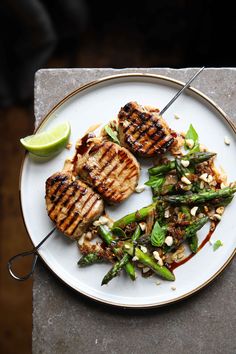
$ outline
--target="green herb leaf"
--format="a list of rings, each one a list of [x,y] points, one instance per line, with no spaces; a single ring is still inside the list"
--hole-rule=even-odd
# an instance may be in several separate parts
[[[162,246],[165,240],[165,237],[167,232],[166,227],[161,227],[158,221],[156,221],[152,230],[151,237],[151,244],[154,246],[158,247]]]
[[[198,134],[194,128],[192,124],[191,123],[185,137],[185,142],[188,139],[192,139],[194,141],[194,145],[192,149],[190,150],[189,154],[196,152],[199,152],[200,150],[198,138]],[[190,148],[185,144],[185,148],[188,149]]]
[[[104,128],[104,129],[109,137],[113,142],[118,144],[119,146],[120,144],[120,142],[117,136],[114,131],[113,131],[109,125],[106,125]]]
[[[221,240],[217,240],[214,244],[213,246],[213,250],[216,251],[219,247],[223,246],[223,242],[222,244]]]
[[[149,180],[146,183],[145,181],[145,185],[149,186],[153,188],[158,188],[159,190],[162,186],[165,180],[165,177],[161,176],[151,176]]]

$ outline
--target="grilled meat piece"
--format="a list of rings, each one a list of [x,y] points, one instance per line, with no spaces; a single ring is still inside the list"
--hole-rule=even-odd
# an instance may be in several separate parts
[[[140,167],[135,157],[126,149],[112,142],[104,140],[105,139],[92,138],[88,136],[86,140],[84,136],[77,144],[77,151],[74,160],[74,174],[78,175],[92,187],[107,201],[112,204],[121,202],[130,196],[134,191],[137,185],[140,173]]]
[[[152,109],[147,107],[143,107],[135,102],[129,102],[120,111],[118,115],[119,121],[119,138],[122,146],[127,148],[134,153],[144,157],[152,157],[158,154],[161,154],[167,151],[171,146],[177,136],[175,132],[170,129],[164,119],[158,115],[158,109]]]
[[[104,207],[104,203],[100,196],[84,183],[79,180],[74,178],[70,172],[57,172],[47,179],[46,184],[46,205],[49,217],[56,223],[57,228],[72,239],[77,239],[85,232],[89,225],[103,213]]]

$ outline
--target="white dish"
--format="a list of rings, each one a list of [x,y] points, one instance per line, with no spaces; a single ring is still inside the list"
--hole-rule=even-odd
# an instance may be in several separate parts
[[[45,206],[45,181],[53,173],[62,169],[65,158],[73,156],[75,143],[91,125],[99,123],[103,125],[116,116],[121,106],[130,101],[136,101],[144,105],[152,105],[162,109],[184,83],[162,76],[137,74],[125,74],[102,79],[84,86],[75,91],[60,102],[45,118],[39,129],[41,131],[65,120],[70,122],[72,131],[70,140],[74,144],[70,151],[65,150],[54,158],[47,161],[34,158],[27,153],[23,164],[20,182],[20,190],[22,210],[26,227],[33,244],[37,245],[52,228],[53,224],[48,217]],[[189,261],[175,270],[176,282],[170,282],[162,280],[160,285],[156,284],[158,277],[154,276],[144,280],[140,274],[135,282],[131,282],[127,276],[123,274],[112,281],[106,286],[101,287],[101,280],[110,267],[110,264],[99,264],[84,268],[79,268],[77,264],[80,254],[76,244],[57,231],[46,242],[39,250],[39,254],[51,270],[65,283],[79,292],[95,300],[109,304],[125,307],[152,307],[174,302],[189,296],[206,285],[218,275],[230,261],[235,253],[236,233],[236,199],[227,208],[222,220],[211,238],[212,242],[220,239],[224,245],[214,252],[209,242]],[[172,128],[178,131],[186,131],[191,122],[199,134],[200,142],[207,146],[209,150],[217,152],[217,163],[223,166],[230,181],[236,180],[235,158],[236,154],[236,129],[220,108],[204,95],[192,87],[185,91],[163,116]],[[127,200],[118,206],[114,207],[107,207],[107,211],[115,219],[146,205],[151,202],[151,192],[148,187],[142,194],[134,194]],[[140,184],[146,181],[148,176],[146,168],[151,165],[151,161],[143,161]],[[208,224],[199,233],[199,237],[203,240],[208,231]],[[231,142],[230,146],[225,145],[224,136],[228,136]],[[175,113],[179,116],[178,120],[174,118]]]

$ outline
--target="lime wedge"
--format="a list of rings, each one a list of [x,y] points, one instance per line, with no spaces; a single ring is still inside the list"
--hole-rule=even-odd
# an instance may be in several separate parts
[[[45,157],[51,156],[56,154],[60,152],[67,145],[71,130],[69,122],[63,122],[54,127],[49,130],[22,138],[20,141],[24,148],[33,154],[38,156]]]

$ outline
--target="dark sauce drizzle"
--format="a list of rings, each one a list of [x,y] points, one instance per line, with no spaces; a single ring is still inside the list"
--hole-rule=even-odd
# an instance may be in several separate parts
[[[218,222],[214,222],[216,223],[212,224],[210,229],[208,233],[205,238],[200,245],[197,250],[198,253],[205,245],[210,239],[216,228],[218,224]],[[168,268],[172,271],[178,267],[184,264],[192,258],[192,257],[196,254],[192,253],[191,254],[182,260],[178,262],[174,262],[168,265]]]

